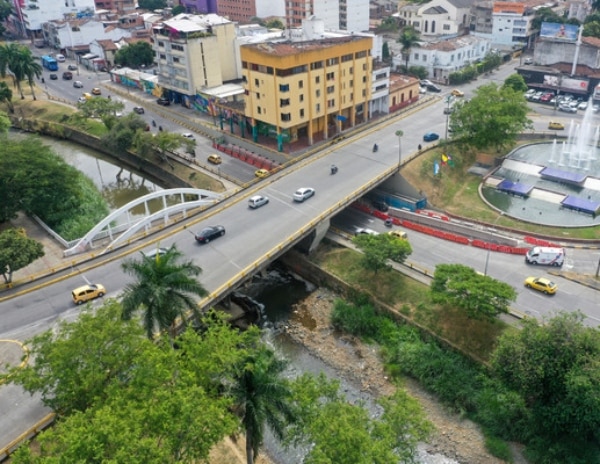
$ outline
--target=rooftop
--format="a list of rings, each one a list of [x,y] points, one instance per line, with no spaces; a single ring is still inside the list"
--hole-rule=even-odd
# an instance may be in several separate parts
[[[251,47],[261,52],[273,55],[285,56],[294,55],[300,52],[326,49],[332,46],[357,41],[364,40],[366,36],[356,36],[349,36],[299,42],[292,42],[288,41],[279,43],[273,42],[253,44],[248,44],[244,47]]]

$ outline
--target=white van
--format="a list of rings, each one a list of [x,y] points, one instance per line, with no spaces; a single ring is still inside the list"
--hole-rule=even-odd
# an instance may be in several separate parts
[[[526,253],[525,258],[526,263],[537,265],[537,264],[561,267],[564,264],[565,254],[564,248],[540,247],[533,247]]]

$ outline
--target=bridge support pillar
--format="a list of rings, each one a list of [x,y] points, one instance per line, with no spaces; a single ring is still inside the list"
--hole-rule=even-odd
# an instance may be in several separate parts
[[[330,220],[328,219],[321,222],[303,239],[296,245],[297,249],[306,254],[311,254],[318,246],[322,240],[325,236],[330,226]]]

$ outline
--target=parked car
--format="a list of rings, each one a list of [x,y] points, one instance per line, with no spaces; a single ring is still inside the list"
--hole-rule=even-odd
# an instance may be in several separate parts
[[[157,99],[157,104],[164,106],[169,106],[170,104],[170,100],[164,97],[161,97]]]
[[[225,235],[225,230],[224,226],[220,225],[216,225],[214,226],[210,226],[203,229],[199,232],[195,234],[196,241],[202,244],[205,244],[216,238],[220,237]]]
[[[50,79],[53,80],[57,80],[58,78],[57,74],[55,73],[51,73],[49,76]]]
[[[293,200],[297,202],[303,202],[307,199],[311,197],[315,194],[315,189],[313,188],[299,188],[293,195]]]
[[[577,109],[576,107],[572,107],[568,105],[564,104],[559,104],[558,109],[560,111],[570,113],[577,113]]]
[[[134,112],[138,114],[144,114],[145,112],[144,108],[140,106],[135,106],[133,109]]]
[[[73,87],[78,88],[83,88],[83,83],[80,81],[74,81],[73,83]]]
[[[72,299],[75,304],[80,305],[86,302],[96,298],[101,297],[105,295],[106,291],[104,286],[100,284],[88,284],[77,288],[72,291]]]
[[[439,139],[439,135],[437,133],[433,132],[426,132],[423,137],[423,141],[427,142],[434,141]]]
[[[548,129],[557,130],[562,130],[566,127],[562,123],[554,121],[550,121],[548,125]]]
[[[210,154],[207,159],[209,163],[215,164],[217,165],[222,163],[222,160],[220,156],[216,154]]]
[[[451,95],[457,97],[464,97],[464,92],[458,89],[454,89],[451,91]]]
[[[580,110],[586,110],[588,106],[588,102],[587,101],[583,101],[579,103],[577,108]]]
[[[544,93],[545,92],[539,91],[532,95],[530,99],[532,101],[540,101],[541,98]]]
[[[528,57],[523,60],[523,64],[528,65],[532,65],[533,63],[533,58],[529,57]]]
[[[427,90],[427,88],[422,86],[419,86],[419,93],[422,94],[426,94]]]
[[[524,93],[525,97],[528,97],[533,95],[537,92],[536,91],[535,89],[529,89]]]
[[[75,71],[79,68],[75,65],[71,64],[69,64],[67,68],[67,69],[71,71]]]
[[[248,199],[249,208],[254,209],[258,208],[268,203],[269,202],[269,198],[265,196],[261,195],[255,195]]]
[[[260,178],[264,178],[268,176],[269,175],[269,171],[265,169],[259,169],[255,171],[255,176]]]
[[[552,93],[544,93],[540,98],[540,102],[546,103],[550,102],[551,99],[554,98],[554,94]]]
[[[63,80],[72,80],[73,76],[72,72],[68,71],[64,71],[66,72],[63,72],[62,77]]]
[[[100,88],[96,87],[94,87],[91,92],[93,96],[94,95],[101,95],[101,93],[102,93]]]
[[[545,294],[554,295],[558,289],[558,285],[546,278],[540,277],[541,278],[532,277],[528,277],[525,281],[525,286],[541,292]]]

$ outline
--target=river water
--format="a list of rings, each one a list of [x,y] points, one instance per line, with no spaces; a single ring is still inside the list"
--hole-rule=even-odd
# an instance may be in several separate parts
[[[278,267],[274,267],[268,273],[266,278],[256,279],[247,293],[263,307],[263,326],[267,342],[282,356],[290,362],[287,375],[291,378],[307,373],[315,374],[324,373],[329,379],[337,379],[340,383],[340,388],[351,403],[363,402],[370,412],[372,417],[379,415],[381,411],[370,394],[362,390],[359,384],[351,379],[340,378],[338,372],[313,355],[286,335],[284,328],[291,312],[293,306],[317,289],[314,285],[290,274]],[[270,434],[265,435],[265,448],[270,458],[277,464],[286,464],[301,463],[306,450],[295,448],[286,450],[281,447],[276,439]],[[425,451],[425,443],[418,447],[417,462],[421,464],[458,464],[458,462],[439,454],[431,455]]]

